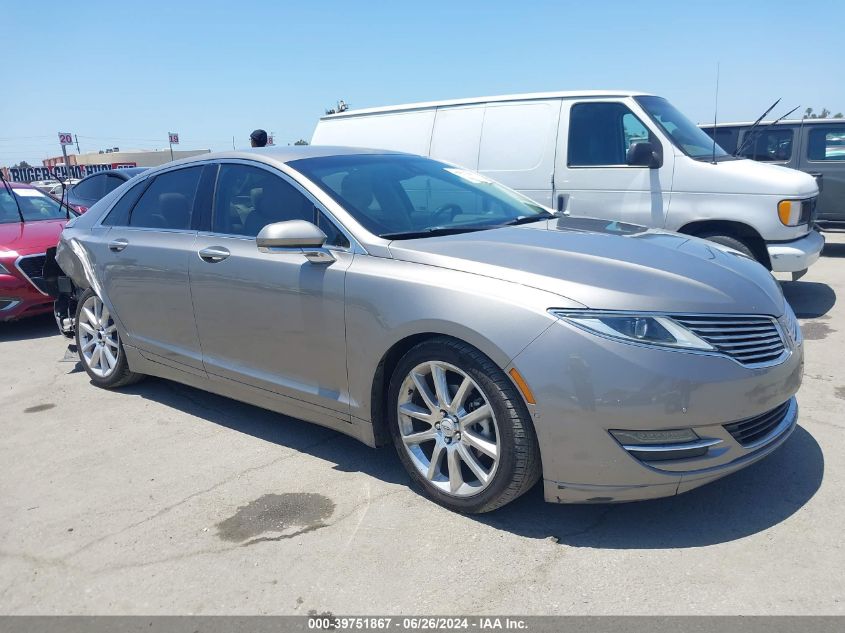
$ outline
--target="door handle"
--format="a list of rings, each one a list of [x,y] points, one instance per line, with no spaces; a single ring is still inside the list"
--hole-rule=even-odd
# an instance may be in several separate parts
[[[569,195],[561,193],[557,195],[556,206],[556,215],[561,216],[569,216],[570,214],[568,207],[569,203]]]
[[[127,247],[129,243],[127,239],[123,238],[119,238],[112,241],[108,244],[109,249],[114,252],[118,252],[122,251]]]
[[[216,263],[224,260],[230,256],[230,251],[224,247],[212,246],[200,250],[198,254],[201,259],[209,263]]]

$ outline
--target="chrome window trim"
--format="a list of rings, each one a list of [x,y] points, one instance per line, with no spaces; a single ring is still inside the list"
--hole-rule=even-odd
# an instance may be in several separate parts
[[[785,361],[792,353],[794,349],[790,345],[791,338],[785,333],[778,318],[767,314],[709,313],[695,313],[691,312],[677,313],[646,311],[624,311],[559,308],[549,308],[547,312],[559,322],[565,322],[572,327],[599,337],[616,342],[645,348],[725,358],[744,368],[755,369],[775,366]],[[783,344],[784,350],[778,357],[771,360],[758,363],[743,363],[724,352],[716,350],[702,350],[649,343],[643,343],[590,330],[567,321],[563,314],[570,313],[574,315],[621,316],[635,316],[652,317],[656,316],[672,318],[677,317],[718,317],[723,318],[738,317],[762,319],[768,319],[772,321]]]
[[[34,257],[46,257],[46,252],[44,253],[35,253],[18,257],[15,261],[15,267],[26,280],[40,293],[45,296],[50,296],[39,288],[27,274],[20,266],[20,263],[22,260]]]
[[[344,235],[350,243],[350,247],[345,247],[333,245],[327,245],[323,248],[358,254],[369,254],[359,241],[337,218],[312,192],[292,175],[278,168],[262,162],[232,158],[230,159],[219,159],[207,162],[215,163],[220,167],[231,164],[239,164],[262,169],[280,178],[292,186],[312,203],[340,233]],[[238,234],[230,234],[220,233],[212,231],[200,231],[199,234],[205,236],[235,237],[254,241],[255,237]],[[291,169],[292,173],[299,173]]]

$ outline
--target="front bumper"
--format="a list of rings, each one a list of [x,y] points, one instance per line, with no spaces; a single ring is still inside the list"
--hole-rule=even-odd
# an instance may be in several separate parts
[[[16,275],[6,274],[0,274],[0,322],[10,321],[29,316],[51,312],[53,300],[50,296],[45,295],[36,288],[27,280]],[[4,261],[4,265],[8,268],[9,264]]]
[[[512,361],[532,390],[537,404],[531,408],[542,457],[545,499],[552,502],[619,502],[670,496],[689,490],[741,469],[771,453],[787,439],[796,426],[798,408],[794,399],[803,375],[803,346],[793,347],[780,364],[752,369],[724,356],[660,349],[603,339],[560,322],[550,328]],[[664,430],[692,429],[699,438],[715,441],[702,456],[649,462],[628,452],[610,435],[610,430]],[[724,426],[758,416],[788,402],[787,412],[763,439],[744,446]]]
[[[807,269],[818,260],[825,244],[825,239],[819,231],[812,230],[802,238],[787,242],[777,242],[767,243],[767,248],[773,272],[799,272]]]

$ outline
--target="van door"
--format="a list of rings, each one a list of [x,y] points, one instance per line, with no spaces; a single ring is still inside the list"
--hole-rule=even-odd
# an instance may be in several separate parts
[[[484,105],[476,105],[467,107],[456,107],[438,108],[436,112],[429,155],[432,159],[450,162],[476,171],[478,167],[478,158],[484,112]]]
[[[558,123],[561,101],[556,99],[519,102],[488,103],[485,108],[480,144],[477,170],[493,179],[522,193],[544,205],[552,207],[552,193]]]
[[[822,175],[817,207],[818,211],[817,219],[824,221],[845,221],[845,124],[813,124],[804,124],[803,129],[805,140],[801,153],[800,169],[815,176]]]
[[[558,210],[567,211],[574,216],[588,216],[612,219],[655,227],[663,227],[669,206],[675,157],[672,145],[661,140],[661,136],[622,100],[581,101],[564,101],[561,113],[555,176],[555,205]],[[634,143],[650,141],[661,158],[660,167],[628,166],[626,159],[626,152]]]

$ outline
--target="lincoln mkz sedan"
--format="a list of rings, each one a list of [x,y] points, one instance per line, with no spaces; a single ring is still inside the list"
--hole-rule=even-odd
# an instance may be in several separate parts
[[[75,337],[80,360],[95,386],[119,388],[149,373],[336,429],[373,446],[393,443],[406,470],[430,498],[462,513],[490,511],[518,497],[542,478],[548,502],[612,502],[671,496],[703,485],[761,459],[781,445],[795,428],[803,359],[800,328],[775,279],[761,266],[737,251],[692,237],[609,221],[561,217],[475,172],[413,155],[372,150],[315,146],[212,154],[175,162],[141,174],[115,190],[65,227],[56,255],[57,319],[66,335]]]

